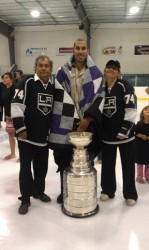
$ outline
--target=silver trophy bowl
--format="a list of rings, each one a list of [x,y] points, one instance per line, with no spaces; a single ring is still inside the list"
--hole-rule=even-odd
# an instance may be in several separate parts
[[[68,133],[68,138],[71,143],[75,146],[76,146],[77,149],[84,149],[84,147],[88,145],[91,142],[92,138],[92,133],[88,132],[72,132]]]
[[[69,140],[75,147],[73,151],[72,159],[71,163],[69,167],[65,169],[63,177],[63,197],[62,212],[71,217],[76,217],[80,218],[89,216],[97,213],[99,209],[97,202],[97,172],[95,168],[91,165],[87,149],[87,144],[88,146],[92,139],[92,133],[88,132],[71,132],[67,134]]]

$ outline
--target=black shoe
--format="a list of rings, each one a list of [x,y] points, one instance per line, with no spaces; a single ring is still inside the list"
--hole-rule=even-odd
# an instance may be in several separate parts
[[[26,214],[28,211],[28,207],[32,204],[29,202],[27,203],[22,204],[24,203],[22,203],[19,208],[18,211],[19,214]]]
[[[33,198],[38,199],[39,199],[43,202],[50,202],[51,200],[51,198],[47,195],[44,193],[40,195],[34,195]]]
[[[61,193],[57,198],[57,203],[62,204],[63,202],[63,194]]]

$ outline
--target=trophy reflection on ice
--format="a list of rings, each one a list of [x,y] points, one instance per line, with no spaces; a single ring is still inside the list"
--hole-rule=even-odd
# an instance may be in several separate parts
[[[97,203],[97,172],[95,168],[91,164],[87,150],[86,146],[91,142],[92,138],[92,133],[88,132],[72,132],[68,133],[68,140],[75,146],[73,152],[72,160],[69,167],[65,169],[63,179],[63,199],[62,212],[69,216],[76,217],[86,217],[95,214],[99,211],[99,207]]]

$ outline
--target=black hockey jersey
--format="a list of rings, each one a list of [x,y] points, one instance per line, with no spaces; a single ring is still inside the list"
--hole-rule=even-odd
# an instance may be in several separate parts
[[[121,79],[117,79],[116,83],[115,83],[111,89],[109,89],[106,85],[105,92],[106,90],[106,95],[102,118],[102,132],[103,140],[105,143],[116,144],[128,142],[130,140],[134,139],[134,128],[135,120],[137,112],[136,107],[136,98],[133,86],[131,85],[126,81]],[[123,140],[117,139],[117,135],[121,135],[125,138]]]
[[[35,145],[41,146],[45,146],[47,144],[48,134],[50,128],[50,124],[53,105],[54,85],[49,81],[47,85],[44,85],[40,80],[36,74],[32,77],[31,77],[20,82],[18,86],[16,87],[15,92],[14,98],[11,105],[11,118],[12,116],[14,126],[16,130],[16,135],[23,131],[27,131],[27,140],[22,140]],[[18,139],[21,140],[23,139]]]

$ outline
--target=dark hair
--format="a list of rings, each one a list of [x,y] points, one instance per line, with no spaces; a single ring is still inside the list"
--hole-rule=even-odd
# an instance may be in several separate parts
[[[2,75],[2,79],[3,79],[5,75],[10,76],[8,77],[12,80],[14,80],[14,77],[12,73],[11,72],[7,72]]]
[[[23,71],[21,70],[17,70],[15,73],[17,72],[20,73],[21,76],[23,76]]]
[[[53,69],[53,62],[49,57],[44,55],[42,55],[38,56],[35,60],[35,70],[36,70],[37,65],[40,59],[43,60],[47,59],[50,65],[51,69]]]
[[[144,119],[144,118],[143,114],[145,109],[149,108],[149,104],[148,106],[145,106],[142,110],[140,114],[140,121],[143,121]]]
[[[106,68],[111,68],[109,67],[113,68],[114,67],[120,70],[121,67],[119,61],[115,60],[109,60],[106,65]]]

